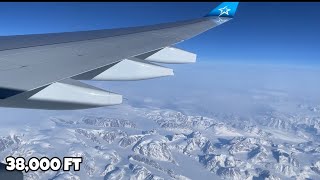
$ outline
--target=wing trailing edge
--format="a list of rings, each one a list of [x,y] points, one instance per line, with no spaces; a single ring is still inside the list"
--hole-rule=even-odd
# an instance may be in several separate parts
[[[196,61],[197,55],[193,53],[186,51],[173,47],[165,47],[165,48],[155,51],[154,51],[150,53],[146,53],[135,57],[137,58],[148,61],[160,63],[172,64],[176,64],[195,63]]]
[[[134,57],[129,58],[107,66],[85,73],[76,76],[71,78],[78,80],[85,80],[108,81],[129,81],[150,79],[168,76],[173,76],[174,74],[173,69],[168,68],[154,63],[177,64],[193,63],[196,62],[196,54],[176,48],[172,47],[166,47],[161,49],[150,52]]]
[[[173,70],[159,65],[144,61],[141,60],[136,58],[131,58],[129,59],[125,59],[117,63],[116,63],[111,66],[107,66],[104,68],[95,70],[91,72],[74,77],[72,78],[74,79],[81,80],[85,80],[108,81],[123,81],[142,80],[174,75]]]
[[[24,108],[37,109],[58,110],[62,110],[83,109],[106,106],[113,105],[122,104],[122,95],[106,91],[90,85],[71,79],[65,79],[65,80],[58,82],[53,83],[45,87],[26,92],[10,98],[4,100],[5,107],[13,107]]]

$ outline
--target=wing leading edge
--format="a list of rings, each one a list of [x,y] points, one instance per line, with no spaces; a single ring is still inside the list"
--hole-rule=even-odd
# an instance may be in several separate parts
[[[203,17],[196,19],[148,26],[107,30],[101,30],[31,35],[8,36],[0,38],[0,106],[7,107],[46,109],[77,109],[88,108],[119,104],[122,102],[122,96],[117,94],[105,91],[82,83],[76,80],[100,80],[104,81],[139,80],[173,75],[174,71],[155,63],[192,63],[196,61],[196,54],[173,47],[173,45],[198,35],[208,30],[232,19],[239,3],[231,2],[221,4]]]

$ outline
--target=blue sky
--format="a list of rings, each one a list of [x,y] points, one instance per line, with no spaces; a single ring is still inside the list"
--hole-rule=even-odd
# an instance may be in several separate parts
[[[180,47],[197,53],[200,61],[220,61],[265,63],[306,64],[319,64],[320,58],[320,25],[319,21],[320,15],[320,3],[240,3],[235,18],[231,21],[206,33],[178,45]],[[186,3],[155,3],[150,2],[146,3],[1,3],[0,8],[0,35],[28,34],[39,33],[74,31],[109,28],[126,27],[152,24],[194,18],[204,15],[220,3],[216,2]]]

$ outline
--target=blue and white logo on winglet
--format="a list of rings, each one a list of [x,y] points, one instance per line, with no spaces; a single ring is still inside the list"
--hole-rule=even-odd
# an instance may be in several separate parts
[[[240,2],[224,2],[222,3],[214,9],[207,14],[206,16],[210,16],[227,17],[232,17],[234,16],[237,9],[237,7],[239,3]]]

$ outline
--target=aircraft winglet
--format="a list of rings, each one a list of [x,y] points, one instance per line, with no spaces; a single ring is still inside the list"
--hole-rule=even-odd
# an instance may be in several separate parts
[[[230,17],[230,18],[234,17],[235,13],[237,9],[237,7],[239,3],[240,2],[224,2],[222,3],[214,9],[208,13],[205,17],[212,16],[226,17]]]

